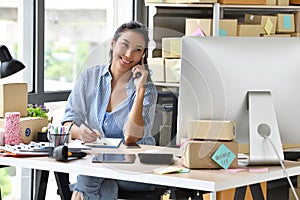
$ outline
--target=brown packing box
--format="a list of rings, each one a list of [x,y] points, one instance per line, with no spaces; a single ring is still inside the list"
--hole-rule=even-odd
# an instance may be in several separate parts
[[[217,200],[231,200],[235,199],[235,195],[236,189],[227,189],[229,190],[225,190],[217,192]],[[261,188],[263,193],[264,199],[267,199],[267,182],[263,182],[261,183],[260,184]],[[244,200],[253,200],[253,197],[249,186],[247,186]],[[207,194],[203,194],[203,200],[211,200],[210,193],[205,193]]]
[[[39,131],[41,131],[43,127],[47,127],[48,123],[48,119],[44,118],[32,117],[22,117],[20,118],[21,132],[21,141],[26,144],[31,143],[29,142],[34,141],[37,139],[37,135]],[[6,119],[2,118],[0,120],[0,127],[3,128],[5,127],[5,120]]]
[[[296,199],[293,192],[291,188],[289,188],[289,200],[296,200]],[[294,188],[296,193],[299,198],[300,196],[300,188]]]
[[[275,34],[277,22],[277,16],[258,15],[250,14],[245,14],[244,18],[244,22],[247,24],[257,24],[262,26],[262,32],[260,33],[264,34],[266,33],[269,34]]]
[[[277,0],[266,0],[266,5],[276,5],[277,4]]]
[[[249,5],[264,5],[266,4],[266,0],[219,0],[219,3],[226,4],[234,4]]]
[[[294,4],[299,5],[300,4],[300,0],[290,0],[290,4]]]
[[[264,34],[260,36],[265,37],[291,37],[291,34],[272,34],[268,35]]]
[[[295,32],[295,27],[294,14],[277,14],[277,21],[276,32],[279,33],[290,33]]]
[[[289,1],[291,0],[277,0],[277,5],[282,6],[288,6],[289,5]]]
[[[26,117],[27,115],[28,94],[28,90],[27,83],[8,83],[6,84],[0,84],[0,117],[5,117],[5,113],[8,112],[20,112],[21,117]]]
[[[180,58],[181,48],[181,37],[168,37],[166,38],[162,38],[162,57],[165,58]]]
[[[182,146],[181,148],[182,154],[181,164],[184,166],[188,168],[197,169],[214,169],[223,168],[213,160],[212,157],[218,148],[223,144],[235,155],[235,158],[229,167],[230,168],[237,168],[238,166],[238,161],[237,157],[238,153],[238,143],[234,141],[227,142],[207,141],[186,141]]]
[[[300,37],[300,33],[298,32],[296,33],[291,33],[291,37]]]
[[[178,1],[176,0],[145,0],[145,3],[175,3]]]
[[[236,19],[220,19],[219,24],[219,36],[237,36],[237,24],[238,20]]]
[[[178,0],[175,2],[180,3],[216,3],[219,1],[217,0]]]
[[[149,68],[151,71],[151,77],[152,81],[157,82],[165,82],[165,72],[164,59],[161,57],[158,57],[154,58],[148,58],[148,64]]]
[[[234,121],[227,121],[207,120],[189,120],[188,125],[188,138],[198,139],[213,140],[222,140],[231,141],[235,139],[236,137],[235,131],[236,129],[236,125]]]
[[[261,25],[251,24],[238,24],[237,29],[237,35],[240,36],[253,36],[257,37],[260,36],[261,32],[262,32],[262,28]]]
[[[191,18],[187,18],[185,21],[185,35],[188,36],[201,36],[201,33],[202,31],[205,36],[212,36],[212,19],[201,19]]]
[[[166,81],[167,82],[180,82],[180,78],[181,64],[181,59],[165,59]]]
[[[295,23],[295,32],[300,33],[300,11],[296,12],[295,13],[294,17]]]

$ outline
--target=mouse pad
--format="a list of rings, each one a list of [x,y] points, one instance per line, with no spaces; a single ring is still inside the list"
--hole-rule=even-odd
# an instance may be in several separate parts
[[[135,159],[136,159],[136,155],[134,154],[122,154],[104,153],[98,153],[100,154],[95,154],[95,155],[92,160],[93,163],[134,163]]]

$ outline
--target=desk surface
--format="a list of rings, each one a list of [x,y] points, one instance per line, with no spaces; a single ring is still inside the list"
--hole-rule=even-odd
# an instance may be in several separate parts
[[[140,182],[157,184],[199,190],[214,192],[261,182],[283,178],[285,177],[283,171],[280,166],[268,166],[269,172],[257,173],[245,171],[241,172],[231,172],[219,170],[205,170],[201,169],[195,170],[191,170],[190,173],[178,173],[162,175],[154,174],[152,170],[166,166],[158,165],[141,164],[137,158],[134,164],[114,164],[92,163],[91,160],[93,156],[92,154],[102,152],[120,152],[120,150],[127,153],[134,153],[143,152],[155,149],[160,152],[179,154],[179,149],[171,148],[141,145],[141,150],[133,149],[125,149],[122,145],[119,149],[93,149],[91,154],[82,159],[69,161],[70,162],[58,162],[47,157],[28,157],[24,158],[4,157],[0,157],[0,163],[3,165],[9,165],[35,169],[79,174],[109,178]],[[300,174],[300,163],[290,161],[286,161],[285,164],[288,174],[292,176]],[[175,159],[175,165],[179,165],[179,159]],[[252,168],[262,168],[261,166],[259,167],[249,167]]]

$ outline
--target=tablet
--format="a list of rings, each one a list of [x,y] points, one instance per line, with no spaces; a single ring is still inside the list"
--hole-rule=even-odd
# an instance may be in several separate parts
[[[135,159],[136,159],[136,155],[134,154],[123,154],[105,153],[98,153],[100,154],[95,154],[95,155],[92,160],[93,163],[134,163]]]

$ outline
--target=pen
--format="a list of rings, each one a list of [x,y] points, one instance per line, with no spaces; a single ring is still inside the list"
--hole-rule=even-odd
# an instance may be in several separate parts
[[[84,124],[88,129],[94,133],[95,133],[95,132],[90,126],[85,123]],[[101,139],[101,136],[99,134],[99,139]]]

